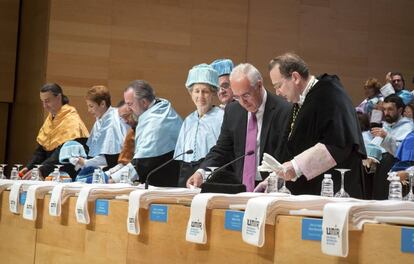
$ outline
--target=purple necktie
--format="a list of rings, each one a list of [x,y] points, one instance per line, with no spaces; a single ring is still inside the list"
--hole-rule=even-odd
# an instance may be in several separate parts
[[[246,185],[246,191],[250,192],[254,191],[256,174],[257,167],[256,164],[256,153],[252,154],[254,155],[249,155],[244,157],[243,178],[243,184]],[[245,153],[252,151],[256,152],[256,147],[257,135],[258,131],[256,115],[255,113],[251,113],[248,123],[246,137]]]

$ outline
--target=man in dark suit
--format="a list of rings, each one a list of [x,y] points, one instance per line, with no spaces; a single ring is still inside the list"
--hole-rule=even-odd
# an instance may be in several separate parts
[[[291,105],[281,98],[266,91],[263,85],[263,79],[259,71],[250,63],[241,64],[234,68],[230,76],[231,87],[236,101],[231,103],[226,106],[220,135],[216,144],[209,152],[198,170],[191,176],[187,182],[187,187],[194,186],[199,187],[205,179],[205,169],[209,167],[219,167],[236,158],[250,151],[254,151],[253,155],[247,156],[234,164],[233,169],[235,176],[235,180],[246,185],[248,191],[253,191],[255,183],[263,180],[257,168],[263,156],[263,152],[273,154],[277,157],[279,151],[280,141],[283,135],[285,126],[291,111]]]

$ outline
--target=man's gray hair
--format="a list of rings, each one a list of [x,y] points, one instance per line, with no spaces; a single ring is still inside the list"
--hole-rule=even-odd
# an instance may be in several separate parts
[[[153,89],[149,83],[143,80],[135,80],[129,84],[125,90],[126,91],[130,89],[134,90],[134,95],[135,99],[145,99],[151,102],[155,99],[155,93]]]
[[[239,80],[246,76],[249,81],[251,86],[254,87],[257,83],[259,81],[263,81],[263,79],[260,73],[257,68],[255,68],[252,64],[246,63],[242,63],[238,65],[232,70],[232,71],[230,75],[230,81]]]

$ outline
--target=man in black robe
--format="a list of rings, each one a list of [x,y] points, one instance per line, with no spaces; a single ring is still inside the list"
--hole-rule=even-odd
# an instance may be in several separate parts
[[[335,193],[340,189],[340,173],[334,170],[335,168],[352,169],[345,175],[345,189],[352,197],[363,198],[362,159],[366,156],[361,132],[355,110],[338,77],[325,74],[317,78],[311,75],[305,62],[297,54],[288,53],[271,60],[269,67],[272,83],[278,94],[294,104],[290,122],[286,131],[283,153],[279,154],[286,162],[282,164],[283,169],[277,172],[287,181],[287,186],[293,194],[310,194],[319,195],[321,190],[321,184],[324,173],[332,173]]]

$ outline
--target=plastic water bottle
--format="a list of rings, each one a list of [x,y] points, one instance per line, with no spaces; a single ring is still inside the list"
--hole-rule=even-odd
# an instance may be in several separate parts
[[[129,171],[123,171],[121,175],[120,182],[120,183],[129,184],[130,184],[129,175]]]
[[[402,200],[402,186],[400,180],[400,178],[395,174],[397,173],[391,172],[393,173],[389,173],[389,181],[390,179],[389,192],[388,199],[391,200]]]
[[[18,174],[17,168],[15,167],[13,167],[10,175],[10,179],[13,180],[19,180],[20,178]]]
[[[0,167],[0,179],[6,179],[6,177],[4,173],[3,167]]]
[[[278,177],[274,174],[276,173],[270,173],[268,177],[268,185],[266,191],[267,193],[278,192]]]
[[[61,182],[60,173],[59,168],[55,168],[52,174],[51,173],[52,177],[52,181],[57,182]]]
[[[105,175],[103,171],[101,170],[100,169],[99,183],[101,184],[105,184],[106,183],[105,179]]]
[[[39,172],[38,168],[33,168],[31,174],[31,180],[34,181],[38,181],[39,179]]]
[[[322,182],[321,189],[321,196],[328,197],[333,197],[334,191],[334,189],[333,182],[331,174],[324,174],[324,178]]]
[[[92,184],[97,184],[101,183],[101,174],[99,169],[95,169],[93,174],[92,177]]]

